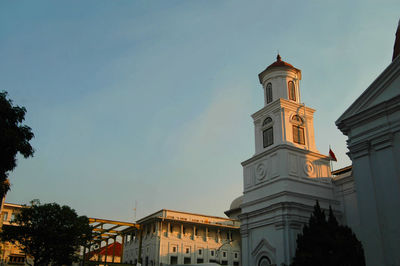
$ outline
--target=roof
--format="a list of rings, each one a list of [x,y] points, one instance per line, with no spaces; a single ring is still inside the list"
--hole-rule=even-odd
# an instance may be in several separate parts
[[[278,53],[277,57],[277,61],[276,61],[267,67],[266,69],[270,69],[274,67],[288,67],[295,68],[292,65],[286,62],[281,60],[281,57]]]
[[[232,228],[236,228],[240,227],[237,225],[238,221],[232,219],[221,217],[192,213],[165,209],[162,209],[145,217],[137,221],[140,224],[155,220],[164,220],[177,221],[186,223],[199,224],[207,224],[208,226],[227,227]]]
[[[259,74],[259,80],[261,84],[262,82],[262,78],[266,73],[275,68],[281,68],[292,69],[296,71],[296,72],[300,72],[300,70],[294,67],[290,64],[282,60],[281,61],[281,57],[278,53],[276,60],[277,59],[274,63],[270,64],[266,69]]]
[[[400,18],[399,21],[396,33],[395,35],[396,35],[394,46],[393,53],[392,61],[398,56],[400,55]]]
[[[114,251],[114,244],[115,246],[115,251],[114,256],[116,257],[120,257],[122,253],[122,247],[121,243],[117,242],[115,242],[113,243],[108,245],[108,246],[101,247],[100,249],[91,251],[88,255],[88,257],[89,259],[94,256],[94,255],[99,254],[103,257],[106,253],[106,247],[107,247],[107,256],[112,256]]]
[[[242,204],[243,200],[243,195],[240,196],[233,200],[230,206],[230,210],[239,209],[240,209],[240,205]]]
[[[352,165],[339,169],[336,170],[331,172],[333,176],[334,175],[338,175],[348,172],[352,170]]]

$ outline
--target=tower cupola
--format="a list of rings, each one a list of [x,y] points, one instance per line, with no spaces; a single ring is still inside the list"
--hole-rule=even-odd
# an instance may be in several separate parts
[[[270,103],[280,98],[290,100],[295,102],[300,103],[300,93],[299,88],[301,77],[301,70],[294,67],[290,64],[282,60],[279,54],[277,56],[277,60],[266,68],[266,69],[259,74],[259,80],[263,87],[264,91],[264,100],[265,106]]]

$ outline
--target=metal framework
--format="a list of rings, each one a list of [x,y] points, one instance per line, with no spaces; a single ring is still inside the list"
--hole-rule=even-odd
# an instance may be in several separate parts
[[[107,250],[110,240],[113,240],[112,244],[117,242],[117,237],[122,237],[122,246],[124,243],[124,238],[123,236],[126,231],[136,230],[140,230],[140,225],[138,224],[128,222],[116,221],[104,219],[93,218],[89,218],[89,223],[92,227],[93,239],[88,245],[84,247],[83,252],[83,265],[87,264],[91,264],[94,262],[89,262],[90,258],[87,256],[90,254],[97,255],[97,263],[104,263],[105,266],[107,262]],[[101,245],[105,240],[105,255],[104,262],[100,262],[101,258],[100,253],[101,249]],[[114,263],[115,251],[115,245],[113,245],[112,263]],[[96,245],[99,247],[96,250],[90,251],[92,246]],[[123,255],[121,252],[121,260]]]

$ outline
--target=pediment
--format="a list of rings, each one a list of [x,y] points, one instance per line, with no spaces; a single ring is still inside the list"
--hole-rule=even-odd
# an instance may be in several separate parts
[[[269,253],[275,253],[275,249],[276,250],[264,237],[253,250],[251,254],[254,256],[255,256],[263,250],[268,252]]]
[[[400,95],[400,57],[397,57],[377,78],[354,102],[339,118],[336,122],[337,125],[346,119],[354,116],[382,103],[386,102],[391,99],[399,95]]]

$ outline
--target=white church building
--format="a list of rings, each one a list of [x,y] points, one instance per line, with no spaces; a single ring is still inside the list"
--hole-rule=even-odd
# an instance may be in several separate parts
[[[386,265],[400,265],[400,175],[400,55],[399,29],[392,62],[336,122],[340,130],[348,137],[349,155],[354,165],[331,173],[329,157],[322,154],[316,149],[312,114],[316,111],[301,102],[301,71],[277,56],[277,60],[258,75],[264,94],[264,107],[252,115],[254,122],[255,144],[255,154],[243,163],[243,195],[234,200],[226,214],[231,218],[240,218],[241,224],[242,266],[290,265],[295,253],[297,236],[308,221],[317,199],[322,209],[327,209],[331,206],[340,223],[350,226],[363,244],[367,266]]]
[[[264,107],[252,115],[254,122],[255,144],[255,154],[249,159],[242,162],[244,194],[232,203],[230,210],[226,212],[231,218],[239,217],[241,222],[242,250],[242,265],[280,265],[284,263],[289,265],[295,253],[297,234],[301,232],[303,225],[308,221],[317,199],[323,209],[332,206],[336,215],[342,222],[350,225],[354,228],[358,227],[357,204],[353,180],[349,171],[344,171],[336,176],[332,176],[329,157],[322,154],[316,149],[313,123],[313,115],[315,110],[301,102],[301,91],[300,86],[301,70],[284,61],[278,55],[276,61],[259,74],[259,80],[262,85],[264,94]]]

